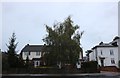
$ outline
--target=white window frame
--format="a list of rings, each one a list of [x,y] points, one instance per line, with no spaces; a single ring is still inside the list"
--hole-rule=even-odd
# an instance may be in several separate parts
[[[36,67],[40,66],[40,61],[34,61],[34,66]]]
[[[113,49],[110,49],[110,55],[114,55],[114,53]]]
[[[103,55],[103,51],[101,50],[100,49],[100,54]]]
[[[115,64],[115,59],[113,58],[111,58],[111,64]]]

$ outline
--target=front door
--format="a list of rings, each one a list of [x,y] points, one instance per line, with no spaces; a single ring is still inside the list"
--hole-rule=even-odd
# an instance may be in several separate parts
[[[101,62],[101,66],[104,67],[104,59],[101,58],[100,60]]]
[[[34,61],[34,67],[36,67],[40,66],[40,61]]]

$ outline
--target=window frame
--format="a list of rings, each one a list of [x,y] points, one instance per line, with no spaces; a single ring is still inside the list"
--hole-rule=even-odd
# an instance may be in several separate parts
[[[110,55],[114,55],[114,53],[113,49],[110,49]]]
[[[111,64],[115,64],[115,59],[113,58],[111,58]]]
[[[29,55],[29,52],[24,52],[24,55],[27,56]]]
[[[40,52],[36,52],[36,56],[40,56]]]
[[[34,66],[36,67],[40,66],[40,61],[36,61],[38,60],[34,61]]]
[[[100,49],[100,54],[103,55],[103,51],[101,50]]]

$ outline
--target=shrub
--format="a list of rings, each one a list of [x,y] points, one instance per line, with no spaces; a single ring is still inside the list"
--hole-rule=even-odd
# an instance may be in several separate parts
[[[120,67],[120,59],[118,63],[119,69]]]
[[[90,61],[88,62],[83,62],[81,66],[82,71],[85,73],[94,73],[98,72],[98,65],[97,61]]]

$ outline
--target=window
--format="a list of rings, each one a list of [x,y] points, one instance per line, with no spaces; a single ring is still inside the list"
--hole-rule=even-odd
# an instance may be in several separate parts
[[[29,54],[30,56],[30,51]]]
[[[28,56],[29,54],[29,52],[24,52],[24,55]]]
[[[101,55],[103,55],[102,49],[101,51]]]
[[[114,53],[112,49],[110,51],[110,55],[114,55]]]
[[[39,66],[39,64],[37,60],[36,62],[36,66]]]
[[[111,58],[111,64],[115,64],[115,62],[114,58]]]
[[[40,65],[40,61],[34,61],[34,66],[36,67]]]
[[[36,52],[36,56],[39,56],[40,54],[40,52]]]

